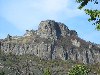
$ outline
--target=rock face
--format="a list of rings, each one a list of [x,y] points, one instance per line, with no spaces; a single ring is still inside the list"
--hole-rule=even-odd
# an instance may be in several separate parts
[[[48,20],[46,21],[42,21],[39,26],[39,28],[37,32],[37,35],[40,35],[40,37],[45,38],[49,38],[57,40],[57,38],[59,38],[61,36],[66,36],[69,32],[69,30],[67,26],[61,23],[56,22],[52,20]]]
[[[25,36],[12,36],[8,35],[6,39],[0,40],[0,50],[1,50],[5,53],[9,54],[10,53],[17,55],[29,54],[39,56],[37,57],[41,57],[41,59],[49,60],[54,59],[71,60],[76,61],[81,63],[85,63],[85,64],[89,63],[93,64],[94,63],[100,62],[100,47],[99,47],[96,45],[89,42],[87,42],[84,40],[78,37],[78,35],[76,31],[74,30],[69,30],[67,26],[62,23],[53,21],[54,20],[48,20],[44,21],[41,21],[41,24],[40,22],[38,30],[34,31],[35,30],[27,30],[25,34],[23,35]]]

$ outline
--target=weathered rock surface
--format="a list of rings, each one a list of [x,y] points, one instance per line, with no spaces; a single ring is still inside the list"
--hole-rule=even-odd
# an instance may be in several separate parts
[[[53,59],[57,59],[68,60],[68,59],[79,62],[87,64],[87,63],[91,63],[92,64],[98,62],[100,62],[100,47],[96,45],[89,42],[87,42],[84,40],[78,37],[78,35],[76,31],[74,30],[69,30],[67,26],[62,23],[56,22],[52,20],[45,20],[47,21],[42,21],[39,25],[39,26],[38,30],[34,31],[35,30],[27,30],[25,34],[23,35],[25,36],[12,36],[8,35],[6,39],[0,40],[0,48],[3,52],[8,53],[6,54],[12,53],[16,55],[21,55],[28,54],[35,55],[42,58],[43,59],[48,60]]]

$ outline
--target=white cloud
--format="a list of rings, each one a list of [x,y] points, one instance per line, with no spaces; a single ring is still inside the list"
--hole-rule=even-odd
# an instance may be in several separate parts
[[[79,11],[81,10],[78,10],[76,6],[78,6],[72,1],[74,0],[36,0],[38,1],[32,0],[10,0],[10,2],[9,0],[7,4],[6,1],[2,7],[1,12],[1,16],[3,17],[14,25],[19,29],[22,30],[31,29],[33,26],[35,30],[36,27],[37,29],[38,23],[42,20],[51,19],[58,20],[62,20],[66,17],[67,18],[72,18],[78,16],[83,15],[83,12]]]

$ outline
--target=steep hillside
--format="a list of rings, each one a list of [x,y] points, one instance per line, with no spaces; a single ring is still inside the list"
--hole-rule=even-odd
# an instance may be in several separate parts
[[[90,67],[93,68],[90,66],[94,64],[98,65],[98,69],[99,68],[100,58],[100,45],[95,44],[90,42],[88,42],[80,38],[75,30],[69,30],[67,26],[65,24],[51,20],[45,20],[47,21],[42,21],[40,22],[38,30],[26,30],[26,33],[22,36],[12,36],[8,34],[7,38],[3,39],[0,40],[0,69],[4,70],[6,73],[6,75],[8,74],[11,75],[43,75],[43,70],[46,68],[50,68],[51,72],[52,70],[52,75],[67,75],[68,69],[72,67],[70,66],[77,64],[77,63],[82,64],[86,64]],[[95,66],[94,68],[96,69]]]

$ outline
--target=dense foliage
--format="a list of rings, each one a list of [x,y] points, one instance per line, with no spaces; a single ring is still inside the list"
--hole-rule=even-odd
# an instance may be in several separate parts
[[[75,65],[68,73],[68,75],[88,75],[89,71],[89,70],[86,66],[82,65]]]
[[[93,10],[89,9],[84,9],[85,13],[89,15],[91,17],[87,20],[90,22],[91,21],[96,21],[92,24],[95,25],[96,25],[96,29],[99,30],[100,30],[100,10],[94,9],[96,10],[92,9]],[[94,4],[99,4],[98,0],[76,0],[77,3],[81,3],[79,7],[77,8],[82,9],[84,6],[88,5],[89,2],[94,2]]]

